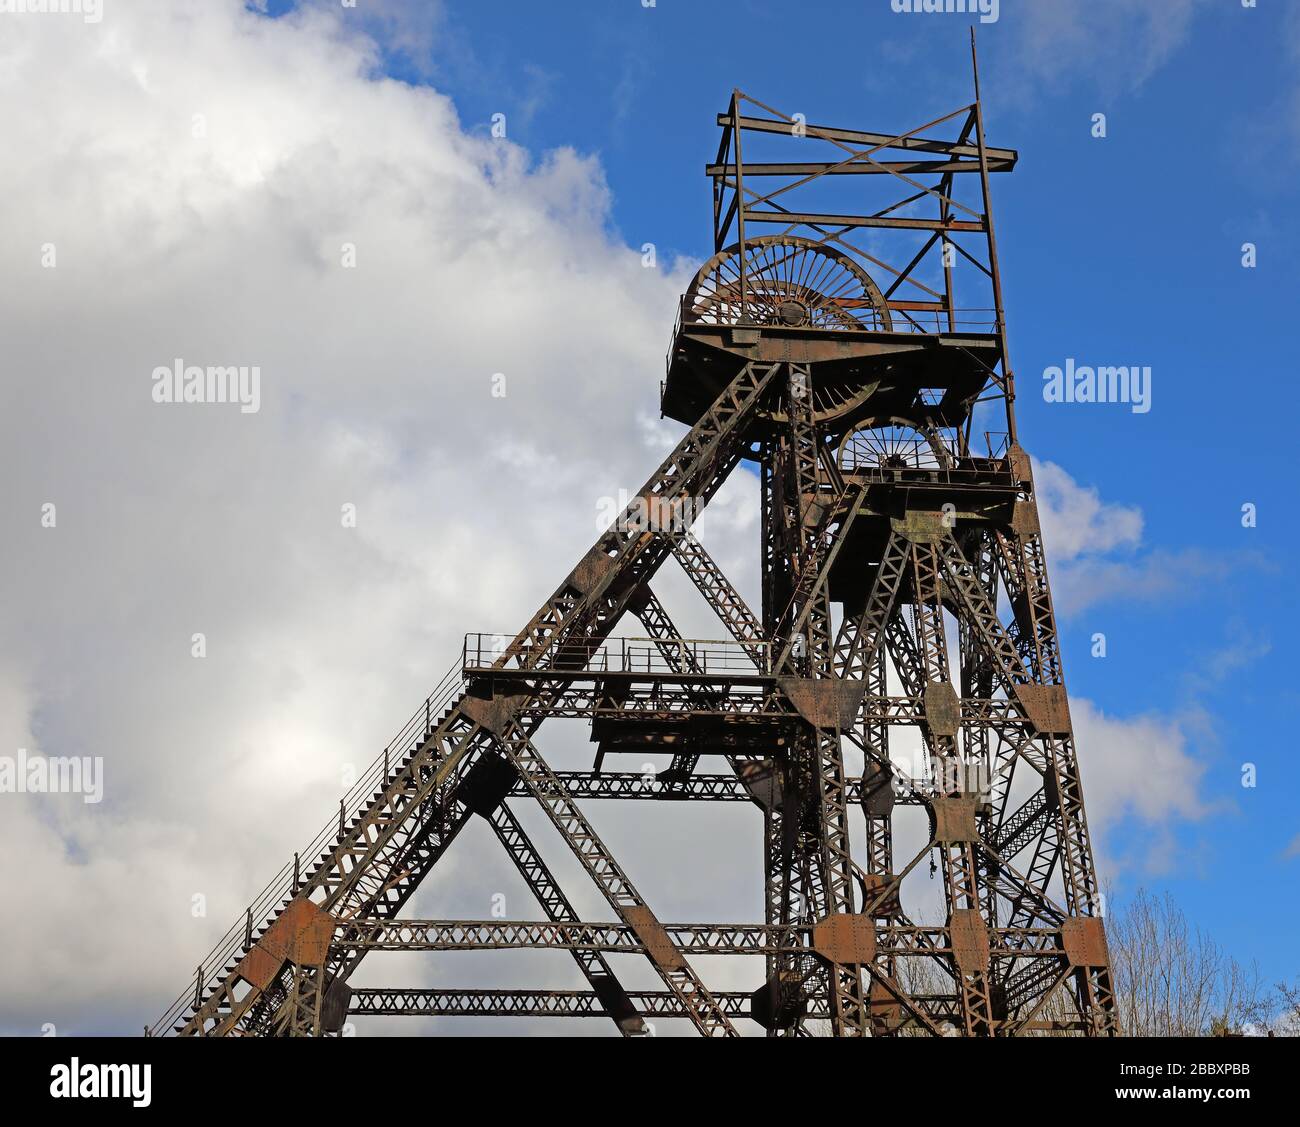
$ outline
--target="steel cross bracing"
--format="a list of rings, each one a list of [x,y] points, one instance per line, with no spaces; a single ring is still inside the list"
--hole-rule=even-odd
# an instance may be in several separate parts
[[[352,1017],[559,1016],[608,1021],[625,1037],[653,1032],[653,1018],[683,1019],[703,1035],[923,1035],[1112,1034],[1116,1029],[1105,936],[1029,459],[1018,442],[989,191],[990,174],[1014,168],[1016,153],[986,147],[980,102],[899,135],[808,125],[737,92],[725,114],[713,178],[716,251],[683,298],[664,391],[663,412],[687,426],[686,436],[515,637],[466,636],[462,659],[340,805],[337,817],[270,885],[200,966],[193,983],[151,1031],[187,1035],[322,1035],[339,1033]],[[663,923],[582,809],[593,801],[729,802],[753,807],[761,923]],[[403,920],[413,895],[475,817],[483,819],[537,900],[534,920]],[[350,978],[370,952],[567,951],[575,989],[354,986]],[[681,515],[698,513],[742,462],[751,463],[760,503],[759,598],[753,610]],[[604,922],[585,921],[518,815],[528,805],[542,812],[604,904]],[[672,557],[716,614],[723,642],[686,638],[650,583]],[[597,755],[590,771],[553,770],[538,739],[548,717],[589,721]],[[701,966],[714,954],[753,960],[752,989],[713,989]],[[797,201],[823,177],[852,186],[857,215]],[[615,968],[642,959],[657,975],[658,987],[627,989]],[[663,757],[663,770],[627,770],[626,755]],[[1000,411],[1006,430],[977,443],[975,429]],[[902,184],[901,198],[860,206],[867,193]],[[869,254],[858,239],[864,227],[877,231]],[[794,137],[799,159],[778,160]]]

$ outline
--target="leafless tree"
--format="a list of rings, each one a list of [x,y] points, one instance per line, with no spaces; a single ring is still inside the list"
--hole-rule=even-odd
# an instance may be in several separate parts
[[[1225,1036],[1254,1035],[1300,1036],[1300,980],[1267,989],[1255,964],[1242,964],[1190,921],[1168,892],[1161,898],[1141,889],[1126,904],[1109,895],[1112,910],[1106,920],[1120,1032],[1127,1036]],[[952,974],[930,959],[899,959],[897,973],[900,987],[913,998],[952,993]],[[1056,990],[1037,1014],[1035,1034],[1058,1035],[1078,1018],[1070,994],[1064,985]],[[926,1032],[915,1022],[904,1021],[896,1035],[919,1036]],[[815,1036],[829,1036],[829,1022],[814,1022],[808,1030]]]
[[[1285,981],[1277,983],[1272,993],[1269,997],[1265,1015],[1255,1023],[1257,1031],[1270,1036],[1283,1036],[1300,1037],[1300,979],[1293,983]]]
[[[1269,1011],[1269,1000],[1256,965],[1245,965],[1227,954],[1218,943],[1188,922],[1187,916],[1168,893],[1160,899],[1141,889],[1131,901],[1106,919],[1120,1026],[1128,1036],[1195,1036],[1239,1034],[1264,1022]]]

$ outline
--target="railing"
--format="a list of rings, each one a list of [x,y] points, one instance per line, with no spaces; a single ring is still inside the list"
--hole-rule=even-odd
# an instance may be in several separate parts
[[[146,1029],[146,1036],[163,1036],[190,1010],[201,1002],[209,987],[217,981],[230,961],[253,946],[255,925],[259,928],[278,912],[283,901],[295,895],[301,883],[301,858],[312,867],[331,841],[339,839],[348,819],[355,816],[372,801],[372,796],[388,778],[393,768],[401,764],[417,742],[423,742],[461,690],[461,665],[453,665],[409,720],[340,800],[338,818],[329,823],[278,872],[249,906],[244,916],[222,936],[197,969],[193,987],[182,993],[154,1025]]]
[[[594,651],[583,645],[559,645],[548,650],[546,667],[602,674],[619,673],[647,675],[669,675],[683,671],[711,676],[768,674],[773,660],[770,643],[682,639],[671,641],[629,637],[608,639]],[[518,670],[510,651],[513,635],[470,633],[465,636],[462,673],[466,677],[495,669]],[[664,654],[663,647],[671,647],[675,658],[671,662]],[[754,662],[748,651],[760,652],[761,665]]]
[[[1015,487],[1015,476],[1005,464],[991,463],[984,467],[973,466],[920,468],[871,465],[841,467],[841,471],[847,480],[855,484],[873,483],[888,484],[968,486],[985,486],[1005,489]]]
[[[928,310],[920,311],[891,308],[892,332],[931,335],[962,333],[995,334],[997,330],[996,310],[991,308],[954,308],[950,327],[947,311]],[[932,317],[934,321],[933,327],[929,322]]]
[[[686,299],[684,295],[679,301],[666,356],[665,371],[671,370],[675,347],[683,322],[683,312],[686,306]],[[661,403],[663,396],[664,385],[661,384]]]
[[[1006,432],[986,432],[984,434],[987,451],[987,457],[991,460],[1001,460],[1008,457],[1010,450],[1010,435]]]
[[[964,332],[991,335],[997,332],[997,312],[995,308],[975,307],[953,308],[953,319],[950,328],[947,310],[921,310],[892,306],[889,309],[892,328],[885,331],[878,323],[879,313],[873,308],[864,309],[861,314],[852,310],[844,311],[860,324],[861,331],[902,333],[920,335],[935,335]],[[763,328],[790,328],[777,322],[767,325],[752,319],[747,323],[740,322],[739,302],[724,306],[722,316],[717,308],[700,313],[691,308],[688,297],[684,295],[679,301],[672,339],[676,339],[683,326],[695,324]],[[802,326],[829,332],[840,332],[845,330],[838,326]],[[672,351],[670,347],[668,359],[671,364]]]
[[[937,433],[927,434],[901,427],[892,427],[878,437],[872,428],[851,434],[837,457],[837,467],[842,474],[856,482],[904,483],[964,485],[981,484],[1005,487],[1015,483],[1009,459],[1009,435],[999,432],[985,432],[987,454],[961,453],[957,442]]]

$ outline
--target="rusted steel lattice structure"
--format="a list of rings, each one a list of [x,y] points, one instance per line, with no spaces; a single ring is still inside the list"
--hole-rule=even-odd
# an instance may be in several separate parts
[[[986,146],[977,79],[975,103],[900,135],[811,125],[735,91],[712,165],[715,251],[681,301],[661,408],[690,431],[515,638],[470,635],[457,665],[340,805],[339,815],[233,926],[153,1032],[189,1035],[338,1033],[350,1015],[603,1015],[625,1036],[645,1032],[648,1018],[687,1018],[704,1035],[733,1035],[749,1021],[773,1035],[1115,1033],[1104,931],[1028,457],[1017,441],[989,182],[1016,165],[1016,152]],[[752,924],[662,923],[581,811],[590,800],[748,802],[761,812],[765,918]],[[472,818],[484,819],[536,895],[543,920],[401,920],[402,907]],[[348,979],[368,951],[568,950],[589,986],[584,990],[353,988]],[[692,533],[688,520],[744,462],[757,475],[762,499],[762,604],[752,609]],[[604,922],[581,921],[511,806],[538,802],[609,905]],[[725,641],[683,640],[651,585],[672,557],[717,612]],[[544,719],[589,718],[597,752],[592,771],[554,771],[534,743]],[[715,954],[756,956],[752,990],[712,991],[696,966]],[[930,923],[908,917],[908,887],[929,868],[943,902]],[[610,959],[641,955],[662,981],[656,990],[626,990]],[[671,766],[650,778],[605,763],[671,752]],[[895,828],[909,816],[920,830],[896,850]],[[641,638],[615,633],[630,618]]]

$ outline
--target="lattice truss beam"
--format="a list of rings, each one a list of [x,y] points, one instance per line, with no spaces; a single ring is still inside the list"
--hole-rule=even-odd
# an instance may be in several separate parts
[[[624,1037],[645,1034],[659,1017],[685,1020],[706,1037],[757,1029],[772,1035],[996,1035],[1115,1032],[1105,937],[1029,462],[1016,440],[1008,394],[1008,440],[976,454],[969,421],[986,388],[1009,389],[999,299],[991,350],[972,358],[970,341],[930,340],[921,366],[895,332],[859,321],[861,305],[818,290],[815,269],[783,276],[763,250],[761,289],[747,272],[743,230],[738,288],[725,291],[726,322],[716,292],[680,325],[664,407],[690,426],[684,438],[514,638],[468,635],[460,661],[341,804],[338,818],[278,876],[199,968],[194,985],[154,1028],[186,1035],[326,1035],[343,1031],[350,1016],[488,1015],[604,1018]],[[761,865],[764,919],[754,923],[664,923],[583,811],[594,800],[672,803],[731,802],[752,807],[755,865]],[[817,128],[850,153],[840,169],[765,167],[758,175],[937,175],[938,240],[957,230],[954,175],[981,172],[985,201],[970,229],[986,235],[990,277],[997,273],[986,187],[990,165],[1010,166],[1015,154],[985,148],[978,102],[959,115],[956,140],[937,142],[923,129],[893,136]],[[483,820],[537,900],[537,918],[513,921],[402,919],[408,901],[474,817]],[[355,987],[349,981],[369,952],[566,951],[586,988],[569,990]],[[680,515],[698,513],[744,460],[752,465],[761,499],[761,598],[752,608]],[[747,217],[741,132],[776,133],[782,118],[744,118],[735,98],[713,175],[718,229]],[[517,814],[522,805],[541,810],[604,903],[603,920],[583,920]],[[717,615],[719,642],[685,638],[650,584],[671,557]],[[536,739],[546,718],[589,720],[597,755],[590,771],[553,770]],[[752,990],[713,989],[701,968],[715,954],[747,959],[754,968]],[[659,981],[654,989],[625,989],[611,959],[642,959]],[[651,774],[619,769],[628,754],[672,756],[668,768]],[[942,399],[924,394],[938,373],[950,384]],[[912,154],[898,165],[877,159],[890,146]],[[639,638],[614,633],[621,623],[637,623]],[[798,213],[813,228],[829,217]],[[723,333],[700,344],[694,330]]]

